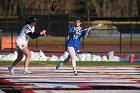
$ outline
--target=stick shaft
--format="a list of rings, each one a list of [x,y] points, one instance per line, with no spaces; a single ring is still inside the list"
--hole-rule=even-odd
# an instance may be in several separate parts
[[[53,13],[52,11],[48,18],[46,26],[47,29],[49,24],[49,23],[51,19]]]
[[[93,29],[101,26],[102,26],[102,24],[98,24],[98,25],[90,27]],[[84,30],[80,30],[82,31],[89,30],[87,29],[82,29]]]

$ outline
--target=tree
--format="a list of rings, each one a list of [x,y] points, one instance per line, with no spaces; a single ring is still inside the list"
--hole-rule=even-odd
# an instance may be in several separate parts
[[[65,14],[69,14],[70,16],[75,15],[77,15],[86,16],[89,21],[91,16],[94,17],[129,17],[139,16],[140,14],[140,0],[56,0],[59,1],[59,7],[57,11],[57,13]],[[0,16],[14,16],[23,15],[24,13],[39,14],[48,14],[50,11],[50,7],[53,0],[0,0]]]

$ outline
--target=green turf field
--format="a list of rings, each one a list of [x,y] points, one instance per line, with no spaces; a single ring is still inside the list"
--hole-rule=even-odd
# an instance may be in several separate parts
[[[128,65],[126,66],[133,65],[140,65],[140,62],[128,63],[130,62],[98,62],[84,61],[80,62],[82,61],[78,61],[77,64],[77,66],[124,66]],[[44,62],[40,61],[31,61],[30,64],[30,66],[54,66],[58,63],[56,62],[52,62],[54,61],[50,62],[46,61],[47,62],[42,61]],[[0,66],[6,66],[11,64],[13,62],[11,61],[0,61]],[[17,65],[19,66],[23,66],[24,62],[21,62]],[[65,64],[65,66],[71,66],[71,65],[70,61],[69,63]]]

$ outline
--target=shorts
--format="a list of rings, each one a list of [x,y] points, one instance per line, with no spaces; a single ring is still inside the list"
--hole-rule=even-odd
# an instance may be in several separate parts
[[[25,48],[26,46],[27,48],[27,44],[23,44],[19,43],[16,42],[16,48],[17,50],[21,50]]]

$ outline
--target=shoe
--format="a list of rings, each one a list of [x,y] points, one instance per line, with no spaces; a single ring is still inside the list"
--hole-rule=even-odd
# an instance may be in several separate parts
[[[14,69],[13,71],[12,66],[8,66],[8,70],[9,70],[11,75],[14,75]]]
[[[74,71],[74,75],[77,76],[78,75],[77,71]]]
[[[56,69],[58,69],[64,64],[63,61],[59,61],[57,65],[56,64]]]
[[[23,74],[25,75],[32,74],[32,72],[28,70],[26,72],[24,69]]]

